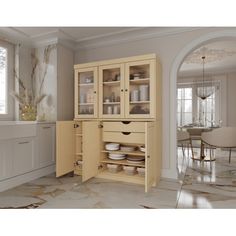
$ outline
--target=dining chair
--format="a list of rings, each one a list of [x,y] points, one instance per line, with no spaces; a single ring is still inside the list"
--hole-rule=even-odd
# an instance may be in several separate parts
[[[183,130],[179,130],[178,128],[177,133],[177,140],[178,146],[181,146],[182,148],[183,156],[185,156],[185,152],[184,148],[186,147],[188,150],[188,157],[189,155],[189,147],[191,150],[193,160],[194,158],[194,154],[192,144],[192,140],[190,135],[187,131]]]
[[[204,152],[204,146],[208,146],[211,148],[222,148],[229,149],[229,164],[231,161],[231,152],[233,148],[236,148],[236,127],[220,127],[222,128],[213,129],[212,131],[208,132],[203,132],[201,135],[201,152],[205,153]],[[212,158],[211,151],[210,152],[210,159]]]

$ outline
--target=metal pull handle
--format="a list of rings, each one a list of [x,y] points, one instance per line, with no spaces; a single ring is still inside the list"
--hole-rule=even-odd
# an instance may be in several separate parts
[[[74,124],[74,128],[78,128],[79,126],[79,124]]]
[[[52,127],[43,127],[43,129],[50,129]]]
[[[125,90],[121,89],[121,93],[122,92]]]
[[[94,94],[96,94],[96,91],[94,91]]]
[[[125,89],[126,93],[128,90],[129,89]]]
[[[132,132],[122,132],[122,134],[127,135],[128,135]]]
[[[24,142],[20,142],[17,144],[26,144],[30,142],[28,141]]]
[[[147,158],[150,158],[150,155],[148,155]]]

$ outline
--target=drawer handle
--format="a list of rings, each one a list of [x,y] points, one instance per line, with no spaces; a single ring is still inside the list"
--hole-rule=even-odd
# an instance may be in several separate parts
[[[123,124],[128,124],[132,121],[122,121]]]
[[[132,132],[122,132],[122,134],[127,135],[128,135]]]
[[[30,142],[28,141],[24,142],[20,142],[17,144],[26,144]]]
[[[52,127],[43,127],[43,129],[50,129]]]
[[[74,128],[79,128],[79,124],[74,124]]]

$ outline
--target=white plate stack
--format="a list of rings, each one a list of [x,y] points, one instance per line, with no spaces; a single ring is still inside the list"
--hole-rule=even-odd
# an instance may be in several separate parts
[[[149,99],[149,86],[147,85],[141,85],[139,86],[140,94],[140,101],[148,101]]]
[[[109,153],[108,158],[114,160],[122,160],[126,158],[126,156],[127,155],[123,154]]]
[[[141,156],[128,156],[127,158],[127,162],[135,164],[139,164],[144,163],[145,157]]]
[[[126,152],[131,152],[135,150],[135,147],[133,146],[120,146],[120,150]]]
[[[106,150],[115,151],[120,149],[120,144],[116,143],[109,143],[105,145],[105,148]]]

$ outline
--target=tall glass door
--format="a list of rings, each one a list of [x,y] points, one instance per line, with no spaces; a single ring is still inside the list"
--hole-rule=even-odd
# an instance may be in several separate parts
[[[129,63],[126,63],[126,90],[125,97],[126,97],[125,101],[126,107],[126,118],[149,118],[154,117],[155,105],[155,87],[156,83],[155,78],[155,63],[151,59],[146,61],[141,61]]]
[[[99,94],[100,98],[99,103],[100,117],[107,118],[119,118],[124,116],[124,110],[123,106],[124,98],[124,90],[123,86],[124,80],[124,68],[123,64],[118,64],[114,65],[115,64],[111,65],[103,66],[99,67],[99,76],[100,80],[99,84]]]
[[[75,117],[80,118],[84,117],[85,118],[96,118],[97,116],[97,67],[93,67],[95,68],[90,68],[80,69],[75,71],[76,75],[75,76],[75,98],[77,101],[75,107]]]

